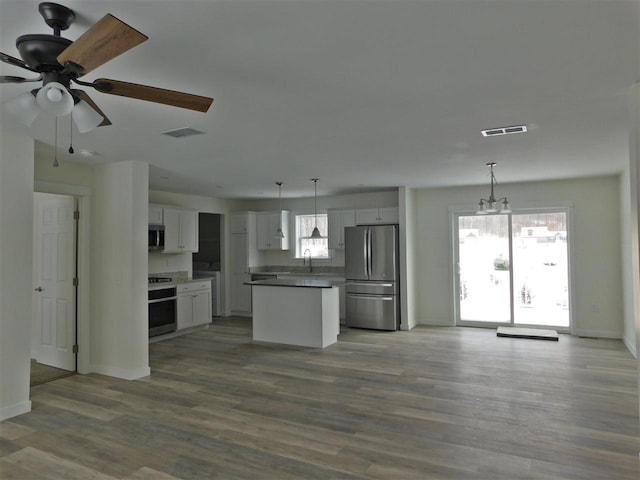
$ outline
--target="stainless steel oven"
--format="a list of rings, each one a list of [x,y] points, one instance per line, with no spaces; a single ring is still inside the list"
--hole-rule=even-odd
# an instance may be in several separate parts
[[[166,333],[175,332],[177,325],[177,295],[176,286],[166,286],[154,288],[148,292],[149,305],[148,306],[149,328],[149,337],[160,335]]]

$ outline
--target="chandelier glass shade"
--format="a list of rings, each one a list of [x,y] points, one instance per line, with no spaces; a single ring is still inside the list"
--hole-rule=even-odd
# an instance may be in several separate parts
[[[488,199],[481,198],[479,202],[476,214],[482,215],[495,213],[506,214],[512,213],[509,203],[506,197],[502,197],[498,199],[495,198],[494,189],[496,182],[494,171],[495,162],[490,162],[486,164],[490,169],[490,194]]]

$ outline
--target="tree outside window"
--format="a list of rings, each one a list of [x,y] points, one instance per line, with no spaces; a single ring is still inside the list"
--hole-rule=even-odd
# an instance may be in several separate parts
[[[312,214],[310,215],[296,215],[296,258],[303,258],[308,249],[307,256],[310,254],[311,258],[329,258],[328,241],[328,221],[327,214],[317,214],[317,226],[323,238],[311,238],[312,231],[316,225],[316,215]]]

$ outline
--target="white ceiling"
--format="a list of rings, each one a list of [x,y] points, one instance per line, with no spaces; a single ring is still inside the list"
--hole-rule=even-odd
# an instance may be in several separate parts
[[[228,198],[277,197],[276,180],[284,181],[283,198],[313,195],[312,177],[318,177],[318,195],[405,186],[422,187],[481,184],[488,181],[485,163],[494,160],[499,183],[610,174],[621,171],[628,158],[627,89],[639,79],[639,4],[637,0],[386,0],[70,1],[59,0],[77,13],[77,22],[62,35],[73,40],[109,12],[149,36],[148,41],[91,72],[84,81],[105,77],[214,97],[214,103],[207,114],[88,91],[114,124],[83,135],[74,132],[73,146],[100,154],[89,159],[67,155],[70,123],[65,117],[59,124],[59,157],[61,161],[108,162],[135,159],[150,163],[150,188]],[[51,33],[38,12],[38,0],[0,1],[0,51],[18,57],[14,39],[23,33]],[[53,145],[54,119],[42,115],[29,129],[2,115],[2,127]],[[490,138],[481,137],[481,129],[526,123],[530,133]],[[1,102],[32,88],[34,84],[1,84]],[[188,126],[206,134],[174,140],[160,132]],[[31,72],[0,63],[0,74],[27,76]],[[41,150],[53,158],[50,147]]]

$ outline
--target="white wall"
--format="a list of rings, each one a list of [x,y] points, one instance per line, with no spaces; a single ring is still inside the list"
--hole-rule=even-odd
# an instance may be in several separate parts
[[[637,237],[634,242],[633,227],[638,222],[633,220],[637,213],[637,209],[633,208],[637,201],[632,193],[630,168],[627,168],[620,177],[620,204],[621,234],[621,259],[623,282],[623,341],[633,355],[637,356],[636,332],[635,323],[635,298],[638,287],[634,278],[634,272],[637,268],[638,255],[634,253],[634,243],[637,245]]]
[[[573,311],[574,333],[580,335],[622,338],[623,330],[622,295],[622,274],[620,252],[620,219],[617,210],[620,203],[619,176],[603,177],[556,181],[509,184],[500,184],[498,193],[509,197],[512,208],[536,206],[544,199],[545,204],[574,204],[571,215],[573,240]],[[451,228],[449,207],[465,205],[472,211],[476,208],[477,199],[487,194],[487,186],[461,188],[425,189],[416,192],[417,237],[420,242],[418,250],[418,323],[448,325],[453,325],[452,270],[452,259]]]
[[[630,226],[629,230],[630,240],[629,244],[631,252],[632,270],[632,287],[624,290],[632,295],[633,311],[636,340],[636,355],[640,344],[640,83],[636,83],[630,90],[629,95],[630,114],[629,121],[629,143],[630,147],[629,172],[630,214]],[[640,396],[640,355],[638,355],[638,392]],[[625,324],[628,329],[632,325]]]
[[[33,225],[31,220],[33,215],[33,163],[34,149],[33,140],[5,132],[0,132],[0,249],[3,253],[0,257],[0,421],[32,410],[29,397],[30,357],[30,335],[32,311],[32,245]]]
[[[114,377],[133,379],[149,375],[148,350],[147,258],[148,190],[148,165],[141,162],[127,161],[94,167],[92,178],[92,207],[91,240],[92,249],[91,266],[91,360],[93,371]]]
[[[411,330],[416,324],[416,305],[418,281],[417,280],[417,265],[418,241],[416,237],[416,199],[415,192],[411,189],[407,187],[402,187],[399,192],[400,228],[400,248],[401,300],[401,328],[404,330]]]

